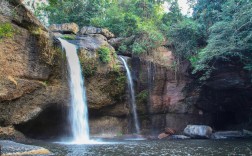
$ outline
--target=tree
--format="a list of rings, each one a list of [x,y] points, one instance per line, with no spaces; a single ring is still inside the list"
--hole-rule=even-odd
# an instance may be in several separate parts
[[[222,5],[221,21],[215,23],[209,30],[210,34],[207,45],[198,55],[198,60],[196,64],[195,63],[195,68],[194,72],[200,71],[204,71],[206,73],[210,73],[210,71],[214,69],[214,64],[212,64],[213,60],[217,60],[220,59],[228,61],[230,58],[234,57],[238,58],[244,65],[245,69],[251,70],[252,68],[252,8],[252,2],[244,0],[230,0]],[[206,75],[207,78],[210,75]]]

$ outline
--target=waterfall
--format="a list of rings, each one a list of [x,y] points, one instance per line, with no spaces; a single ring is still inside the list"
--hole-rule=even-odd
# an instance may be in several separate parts
[[[137,134],[140,134],[140,129],[137,113],[136,109],[135,96],[134,88],[132,79],[131,74],[131,73],[125,60],[123,57],[119,56],[122,61],[127,73],[128,89],[129,87],[130,95],[130,99],[132,111],[133,116],[134,120],[134,123]]]
[[[71,128],[73,137],[71,141],[71,142],[79,144],[86,143],[89,141],[89,135],[88,114],[88,110],[87,106],[86,93],[84,85],[84,82],[81,69],[79,58],[78,58],[76,46],[64,40],[59,38],[59,42],[60,41],[63,48],[65,49],[68,66],[69,78],[69,84],[71,95],[71,107],[69,115],[70,120],[71,124]]]

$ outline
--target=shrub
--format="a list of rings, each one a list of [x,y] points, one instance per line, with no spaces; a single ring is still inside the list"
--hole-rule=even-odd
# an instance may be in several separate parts
[[[101,62],[105,63],[109,63],[111,60],[110,49],[107,47],[103,46],[99,49],[98,50],[99,58]]]
[[[135,54],[141,54],[145,52],[149,53],[150,52],[162,45],[164,38],[163,34],[159,30],[152,21],[148,21],[146,22],[141,22],[138,27],[138,37],[134,42],[132,46],[132,52]]]

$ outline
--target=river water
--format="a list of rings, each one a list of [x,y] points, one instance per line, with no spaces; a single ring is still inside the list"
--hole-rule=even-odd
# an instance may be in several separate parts
[[[140,141],[119,141],[115,142],[111,141],[100,143],[95,144],[77,145],[69,145],[57,143],[40,142],[34,143],[37,145],[42,146],[48,149],[56,155],[61,156],[171,156],[232,156],[248,156],[252,155],[252,140],[149,140],[144,140]]]

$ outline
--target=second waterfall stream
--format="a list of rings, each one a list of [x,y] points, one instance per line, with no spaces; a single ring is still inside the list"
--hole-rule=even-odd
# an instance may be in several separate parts
[[[132,79],[131,73],[125,60],[122,56],[119,56],[119,57],[122,61],[127,73],[128,86],[130,93],[130,100],[132,113],[133,115],[134,123],[137,135],[138,134],[140,134],[140,129],[138,117],[136,107],[135,96],[134,87]]]
[[[81,69],[79,58],[78,58],[76,46],[70,43],[65,40],[58,38],[61,43],[62,47],[65,51],[67,60],[69,77],[69,84],[71,95],[71,109],[69,115],[70,120],[71,124],[71,129],[73,138],[69,142],[76,144],[84,144],[89,143],[90,139],[89,134],[88,113],[86,94],[84,83],[84,81]]]

